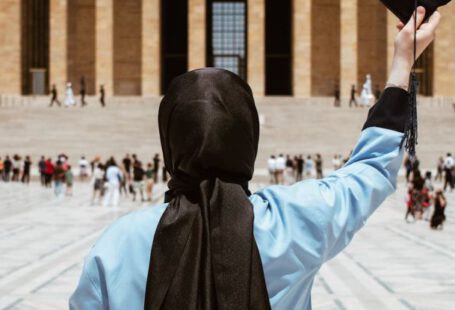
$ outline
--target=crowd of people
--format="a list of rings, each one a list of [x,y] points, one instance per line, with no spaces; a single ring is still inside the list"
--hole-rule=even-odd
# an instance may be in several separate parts
[[[427,171],[423,175],[420,169],[420,162],[417,157],[406,157],[404,162],[405,174],[405,178],[408,185],[408,189],[406,201],[407,207],[405,218],[406,221],[411,222],[422,220],[429,221],[431,229],[442,229],[446,218],[445,214],[445,210],[447,206],[447,200],[444,194],[447,191],[452,191],[455,186],[455,160],[449,152],[445,158],[439,157],[435,176],[431,171]],[[323,162],[322,158],[320,154],[304,156],[299,154],[295,156],[279,154],[278,156],[272,155],[268,159],[267,164],[270,184],[278,184],[289,185],[307,178],[311,178],[315,177],[319,179],[324,177]],[[349,156],[345,157],[335,154],[332,159],[332,164],[333,170],[339,169],[349,160]],[[443,185],[439,190],[435,188],[434,182],[439,182]]]
[[[415,157],[407,157],[404,163],[406,174],[406,180],[408,184],[408,190],[406,202],[407,209],[405,217],[405,221],[412,222],[422,220],[429,221],[431,229],[442,229],[446,219],[445,212],[447,205],[447,200],[444,194],[449,188],[451,192],[454,186],[455,162],[451,153],[447,153],[446,158],[439,158],[436,170],[436,175],[433,177],[432,171],[426,171],[424,176],[420,169],[420,161]],[[436,188],[433,182],[443,182],[443,188]],[[408,220],[410,216],[413,220]]]
[[[84,155],[79,159],[78,164],[79,171],[78,175],[80,182],[92,182],[93,188],[92,204],[101,204],[105,206],[118,206],[121,194],[127,197],[132,196],[133,202],[139,197],[142,202],[153,200],[153,187],[158,181],[161,160],[159,154],[155,154],[152,161],[144,165],[138,158],[137,154],[126,154],[119,165],[113,156],[103,163],[99,155],[89,162]],[[75,176],[68,156],[60,153],[54,161],[51,157],[42,156],[36,164],[37,175],[42,186],[48,188],[53,188],[56,196],[72,196]],[[0,177],[3,182],[21,182],[26,184],[30,182],[33,163],[30,156],[23,157],[16,154],[11,157],[7,154],[4,158],[0,157]],[[164,165],[161,173],[163,182],[167,182],[167,175]]]
[[[144,165],[138,158],[136,154],[126,154],[122,160],[118,163],[113,156],[103,162],[99,155],[90,161],[83,155],[78,162],[78,177],[81,182],[92,182],[93,189],[92,204],[100,204],[104,206],[118,206],[120,196],[131,197],[133,201],[152,201],[153,195],[153,186],[157,183],[160,173],[163,182],[167,182],[168,177],[164,165],[160,167],[161,160],[159,154],[155,154],[152,161]],[[439,158],[434,177],[431,171],[427,171],[423,175],[420,169],[420,162],[417,157],[406,157],[404,162],[405,178],[408,184],[408,189],[406,202],[407,206],[405,221],[412,222],[423,220],[429,221],[431,229],[442,229],[445,218],[445,210],[447,203],[444,192],[453,190],[455,186],[455,160],[450,152],[444,157]],[[279,154],[278,156],[271,155],[267,162],[270,184],[278,184],[289,185],[307,178],[315,177],[319,179],[324,177],[323,160],[320,154],[305,156],[301,154],[295,156]],[[67,155],[61,154],[54,160],[50,157],[41,156],[36,166],[41,186],[48,188],[53,188],[56,196],[72,195],[75,176]],[[11,156],[0,157],[0,179],[5,182],[21,182],[27,185],[30,181],[33,164],[31,157],[15,154]],[[332,169],[336,170],[342,167],[350,158],[335,154],[332,159]],[[440,182],[443,186],[439,189],[435,189],[434,182]]]
[[[268,158],[267,165],[269,176],[269,180],[271,184],[284,184],[289,185],[295,182],[301,181],[305,178],[310,178],[315,177],[318,179],[324,178],[323,161],[321,154],[303,156],[302,154],[293,156],[280,154],[278,156],[272,155]],[[334,171],[340,168],[348,161],[349,157],[343,158],[342,155],[335,154],[332,160],[332,164]]]

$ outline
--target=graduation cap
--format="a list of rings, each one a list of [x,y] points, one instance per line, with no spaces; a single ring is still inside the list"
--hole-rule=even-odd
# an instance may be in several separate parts
[[[381,0],[381,2],[405,24],[411,19],[418,6],[423,6],[426,10],[426,19],[430,17],[439,7],[445,5],[452,0]],[[417,143],[417,128],[418,130],[417,121],[417,95],[418,81],[416,77],[415,66],[416,58],[416,35],[417,29],[415,26],[414,33],[414,65],[411,73],[410,88],[409,90],[410,94],[410,114],[406,128],[405,135],[406,143],[405,147],[411,156],[415,156],[415,147]],[[415,20],[414,21],[417,25],[417,17],[414,16]]]
[[[426,18],[430,17],[439,7],[447,4],[452,0],[391,0],[381,0],[381,2],[405,24],[409,21],[418,6],[423,6],[426,10]]]

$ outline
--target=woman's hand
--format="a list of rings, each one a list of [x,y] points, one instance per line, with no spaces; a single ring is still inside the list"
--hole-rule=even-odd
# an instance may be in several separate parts
[[[415,21],[414,14],[410,21],[405,26],[401,21],[397,26],[399,32],[395,40],[395,51],[392,64],[391,73],[387,84],[395,85],[407,89],[409,81],[409,77],[414,61],[414,33]],[[425,18],[425,8],[420,5],[417,9],[417,14],[416,57],[417,59],[431,43],[435,36],[435,32],[439,24],[441,16],[437,11],[429,18],[428,22],[424,23],[423,22]]]

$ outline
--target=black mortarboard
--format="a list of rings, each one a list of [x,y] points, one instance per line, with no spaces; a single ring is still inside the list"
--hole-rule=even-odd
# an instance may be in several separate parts
[[[441,6],[445,5],[452,0],[379,0],[391,11],[405,24],[411,19],[418,6],[423,6],[426,11],[426,18],[428,18]],[[417,94],[418,82],[415,71],[416,53],[416,34],[417,30],[415,27],[414,32],[414,66],[411,75],[409,92],[410,94],[410,113],[408,121],[406,125],[405,136],[406,143],[405,147],[411,156],[415,156],[415,149],[417,142],[418,132],[417,115]],[[416,17],[414,14],[415,24],[417,23]]]
[[[410,19],[416,7],[416,1],[418,6],[423,6],[426,10],[426,16],[428,17],[432,15],[439,7],[445,5],[452,0],[416,0],[418,1],[412,0],[381,0],[387,8],[395,14],[402,22],[406,24]]]

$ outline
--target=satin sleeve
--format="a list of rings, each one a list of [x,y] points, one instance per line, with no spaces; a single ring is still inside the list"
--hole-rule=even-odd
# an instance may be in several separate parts
[[[95,259],[89,257],[84,264],[83,271],[80,278],[79,283],[76,289],[71,297],[69,301],[69,309],[72,310],[100,309],[107,309],[107,306],[104,305],[103,298],[103,294],[100,285],[104,281],[99,277],[100,271],[96,263]]]
[[[294,263],[309,269],[314,268],[332,258],[347,246],[355,234],[365,223],[372,214],[396,189],[397,175],[402,162],[404,153],[403,146],[405,125],[408,114],[408,92],[398,88],[390,88],[385,90],[377,104],[371,108],[367,120],[349,161],[340,169],[321,180],[309,180],[297,183],[291,186],[271,186],[256,193],[260,200],[256,205],[268,207],[259,208],[255,213],[263,224],[256,229],[258,245],[266,260],[279,256],[287,250]],[[264,235],[273,234],[273,240],[281,245],[266,243]]]

